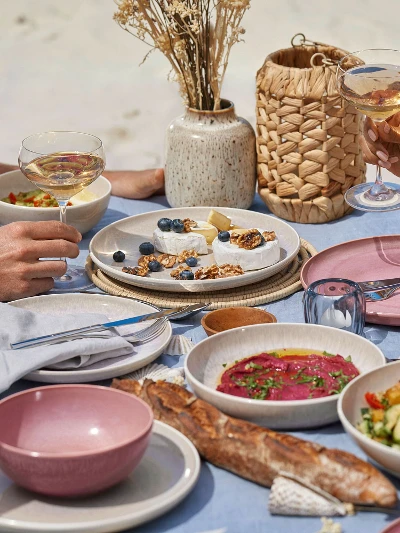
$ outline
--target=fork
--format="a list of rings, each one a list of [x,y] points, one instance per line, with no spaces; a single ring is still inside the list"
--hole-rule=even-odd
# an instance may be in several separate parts
[[[365,300],[368,302],[380,301],[385,300],[391,297],[393,293],[399,289],[400,288],[399,286],[395,286],[390,288],[377,290],[372,292],[364,293]]]

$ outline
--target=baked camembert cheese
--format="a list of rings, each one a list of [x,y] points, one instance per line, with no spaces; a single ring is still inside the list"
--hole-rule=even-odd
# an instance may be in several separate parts
[[[222,241],[217,237],[213,242],[212,246],[215,261],[218,266],[227,263],[234,265],[240,265],[243,271],[250,271],[265,268],[278,262],[280,258],[280,247],[275,232],[268,232],[261,229],[252,229],[248,230],[233,230],[229,231],[230,236],[229,240]]]

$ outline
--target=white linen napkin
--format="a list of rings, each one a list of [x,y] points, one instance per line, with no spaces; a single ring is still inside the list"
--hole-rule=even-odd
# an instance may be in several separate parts
[[[87,367],[101,360],[128,354],[133,351],[133,347],[127,340],[110,331],[108,338],[96,338],[95,333],[89,337],[51,345],[26,348],[18,350],[12,350],[9,344],[43,335],[105,322],[109,319],[103,315],[99,314],[62,315],[41,314],[14,307],[0,302],[0,391],[6,390],[11,384],[30,372],[43,367],[62,370]]]

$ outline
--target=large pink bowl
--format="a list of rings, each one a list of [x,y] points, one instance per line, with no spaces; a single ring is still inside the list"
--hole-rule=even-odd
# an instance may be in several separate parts
[[[56,385],[31,389],[8,397],[0,401],[0,468],[17,484],[29,490],[53,496],[71,497],[95,493],[110,487],[126,478],[139,463],[149,442],[153,420],[153,413],[146,403],[132,395],[111,388],[88,385]]]

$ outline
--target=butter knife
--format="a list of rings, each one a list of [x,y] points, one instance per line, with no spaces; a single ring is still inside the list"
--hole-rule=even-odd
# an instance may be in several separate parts
[[[120,320],[107,322],[102,324],[97,324],[80,328],[73,329],[66,331],[46,335],[28,339],[15,343],[10,344],[11,348],[15,350],[35,346],[46,344],[50,341],[68,339],[69,337],[90,332],[100,331],[112,328],[126,325],[139,323],[144,321],[156,319],[162,317],[171,317],[176,314],[180,313],[184,310],[189,311],[196,307],[197,308],[199,304],[194,304],[194,305],[161,311],[139,316],[132,317]]]

